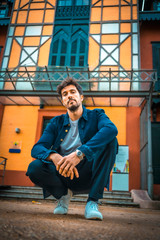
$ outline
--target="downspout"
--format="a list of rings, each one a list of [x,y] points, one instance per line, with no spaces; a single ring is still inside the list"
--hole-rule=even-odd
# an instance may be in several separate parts
[[[150,93],[149,98],[147,102],[147,106],[148,110],[147,108],[148,120],[148,193],[151,199],[153,198],[153,175],[152,158],[152,142],[151,125],[151,95]]]
[[[144,11],[145,0],[143,0],[142,5],[142,10],[140,11]]]

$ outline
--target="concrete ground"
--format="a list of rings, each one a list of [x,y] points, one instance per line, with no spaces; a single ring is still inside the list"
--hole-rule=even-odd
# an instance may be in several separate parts
[[[94,239],[102,240],[106,239],[115,240],[160,240],[160,211],[156,210],[142,209],[134,208],[114,207],[101,205],[99,208],[103,215],[104,219],[103,221],[87,220],[84,217],[84,212],[85,204],[71,203],[69,209],[68,215],[53,215],[53,210],[56,205],[56,203],[45,201],[35,202],[35,201],[9,200],[0,200],[0,240],[23,240],[27,239],[36,240],[40,239],[47,240],[81,240],[79,239],[88,240],[96,240]]]

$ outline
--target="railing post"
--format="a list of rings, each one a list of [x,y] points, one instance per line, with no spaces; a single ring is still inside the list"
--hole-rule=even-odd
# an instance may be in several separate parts
[[[6,71],[8,75],[13,86],[16,91],[16,87],[9,72],[7,68]]]
[[[28,78],[34,92],[35,89],[29,74],[26,66],[25,67],[25,68]]]
[[[51,89],[53,91],[52,85],[50,79],[50,77],[48,71],[47,66],[45,66],[45,69],[47,73],[47,75]]]
[[[111,91],[111,68],[109,68],[109,91]]]

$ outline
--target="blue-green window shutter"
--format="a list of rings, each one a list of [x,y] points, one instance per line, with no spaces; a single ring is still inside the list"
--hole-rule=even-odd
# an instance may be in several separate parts
[[[157,70],[157,74],[158,80],[155,85],[155,90],[160,91],[160,42],[152,42],[152,47],[153,63],[153,69],[156,69]]]

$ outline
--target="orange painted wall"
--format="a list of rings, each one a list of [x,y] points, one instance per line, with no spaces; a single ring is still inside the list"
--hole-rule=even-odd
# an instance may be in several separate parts
[[[116,126],[118,130],[118,134],[117,138],[119,143],[119,145],[126,145],[126,109],[125,107],[95,107],[97,108],[103,108],[106,114],[110,119]],[[92,109],[91,110],[95,108],[94,106],[94,108],[92,107],[88,107],[88,109]]]
[[[141,109],[138,107],[127,107],[126,110],[126,143],[129,147],[129,190],[134,189],[140,189],[140,118],[139,120],[140,116]]]
[[[35,141],[36,127],[37,129],[38,106],[5,106],[1,128],[0,137],[0,149],[1,155],[7,158],[8,157],[6,170],[25,171],[26,171],[28,165],[32,160],[31,156],[30,155],[31,149]],[[9,149],[12,141],[20,141],[22,142],[21,153],[9,153]],[[19,127],[21,131],[18,135],[15,131],[15,128]]]

